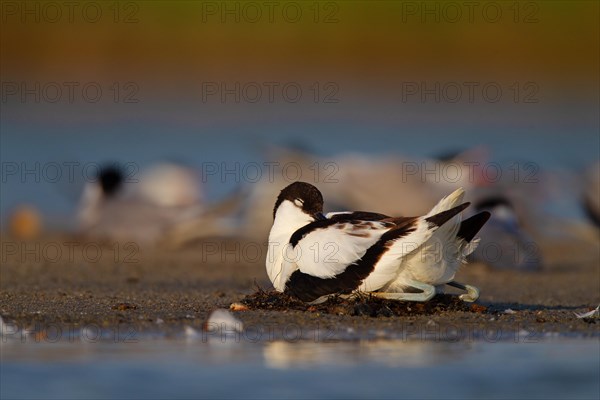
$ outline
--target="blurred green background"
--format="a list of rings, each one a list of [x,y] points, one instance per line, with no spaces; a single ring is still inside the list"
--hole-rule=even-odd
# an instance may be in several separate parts
[[[264,158],[264,149],[272,144],[295,143],[329,156],[348,151],[424,156],[479,145],[489,146],[495,158],[532,160],[546,166],[581,168],[598,159],[599,59],[599,4],[595,1],[406,2],[385,1],[209,2],[195,1],[76,2],[71,6],[54,2],[2,2],[0,65],[2,78],[1,161],[17,163],[118,160],[143,165],[171,157],[199,167],[204,161],[250,161]],[[42,208],[64,211],[73,207],[53,188],[3,176],[2,212],[18,203],[31,202]],[[208,191],[218,197],[234,186],[230,181],[214,184]]]

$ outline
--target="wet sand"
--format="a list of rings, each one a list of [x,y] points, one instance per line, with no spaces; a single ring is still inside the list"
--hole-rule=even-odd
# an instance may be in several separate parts
[[[589,311],[600,303],[600,251],[597,246],[565,249],[554,245],[547,247],[546,253],[553,253],[553,262],[540,272],[497,271],[480,264],[470,264],[459,272],[456,280],[478,286],[482,293],[475,306],[455,301],[446,296],[435,298],[430,305],[380,303],[375,308],[364,298],[355,302],[334,301],[319,307],[285,306],[266,307],[248,300],[247,296],[255,294],[259,289],[268,292],[271,288],[264,266],[267,245],[242,241],[213,240],[200,242],[177,250],[154,247],[139,248],[135,245],[86,242],[76,245],[74,237],[54,235],[41,241],[24,243],[15,242],[4,236],[2,243],[2,262],[0,268],[0,314],[5,322],[37,333],[56,326],[74,329],[92,326],[113,330],[125,328],[137,334],[181,335],[186,325],[201,330],[211,310],[230,307],[232,303],[246,300],[250,310],[233,312],[247,329],[269,333],[269,338],[287,337],[294,331],[294,337],[311,337],[316,330],[324,334],[320,339],[346,339],[370,337],[411,337],[437,340],[484,337],[489,339],[519,337],[535,340],[554,334],[581,336],[600,336],[600,321],[577,319],[573,313]]]

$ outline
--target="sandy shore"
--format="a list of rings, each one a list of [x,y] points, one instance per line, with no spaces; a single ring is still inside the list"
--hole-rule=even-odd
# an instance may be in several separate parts
[[[136,245],[87,242],[76,243],[73,237],[55,235],[42,241],[25,243],[14,242],[5,236],[2,242],[2,261],[0,269],[0,314],[5,322],[36,331],[42,331],[51,325],[78,328],[92,325],[108,329],[126,327],[137,333],[181,334],[186,325],[201,330],[211,310],[225,308],[255,292],[257,287],[270,290],[263,262],[267,247],[257,243],[215,240],[198,243],[179,250],[169,250],[158,248],[140,248]],[[306,311],[292,309],[239,311],[234,314],[248,327],[277,337],[289,335],[291,329],[309,335],[320,329],[330,339],[378,336],[414,336],[435,339],[454,339],[456,330],[462,338],[484,334],[489,338],[518,336],[538,339],[552,333],[596,336],[600,335],[600,323],[575,318],[574,312],[584,312],[600,304],[599,248],[573,249],[554,248],[556,262],[539,272],[493,271],[482,265],[469,265],[459,272],[457,280],[477,286],[482,291],[476,307],[444,307],[416,309],[406,315],[397,316],[393,313],[372,313],[352,304]]]

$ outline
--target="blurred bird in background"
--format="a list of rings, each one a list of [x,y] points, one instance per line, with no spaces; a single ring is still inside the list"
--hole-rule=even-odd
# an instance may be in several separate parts
[[[589,168],[586,174],[584,185],[583,204],[584,209],[590,221],[600,229],[600,161],[589,167]]]
[[[107,239],[115,241],[134,241],[141,245],[156,244],[171,248],[177,248],[207,237],[231,237],[235,235],[235,224],[231,221],[240,205],[242,198],[237,191],[226,199],[213,204],[206,201],[199,171],[187,166],[170,162],[160,162],[142,170],[139,179],[127,179],[124,170],[115,165],[107,165],[101,169],[96,180],[85,184],[80,198],[77,216],[79,231],[86,236]]]
[[[98,237],[114,240],[132,240],[142,244],[157,243],[171,227],[178,223],[200,215],[204,210],[204,205],[201,186],[193,169],[171,163],[159,163],[141,172],[140,179],[129,180],[122,169],[116,165],[105,165],[99,172],[96,180],[85,183],[79,205],[77,216],[81,233],[87,236]]]

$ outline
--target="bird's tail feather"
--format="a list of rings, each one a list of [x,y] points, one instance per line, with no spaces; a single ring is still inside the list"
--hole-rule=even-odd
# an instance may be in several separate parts
[[[425,217],[430,217],[457,206],[462,203],[465,194],[465,190],[463,188],[459,188],[453,192],[449,195],[440,200],[430,211]]]
[[[460,228],[457,234],[457,237],[464,240],[465,242],[470,243],[479,231],[488,220],[491,215],[488,211],[484,211],[472,216],[465,220],[461,223]]]

